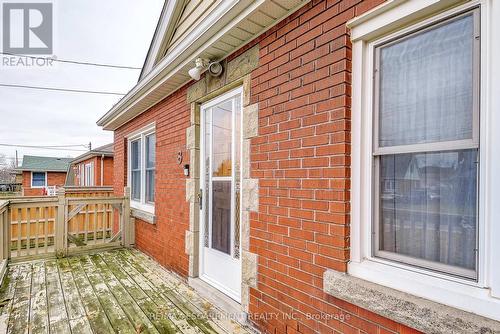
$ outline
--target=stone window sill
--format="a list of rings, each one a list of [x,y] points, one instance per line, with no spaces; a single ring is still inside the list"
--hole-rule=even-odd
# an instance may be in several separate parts
[[[156,216],[153,214],[152,213],[141,210],[135,208],[131,208],[131,216],[135,218],[150,224],[155,225],[156,225]]]
[[[500,322],[496,321],[435,302],[380,285],[343,273],[331,270],[327,270],[324,274],[324,291],[330,295],[407,326],[426,333],[441,333],[445,334],[454,333],[468,334],[473,333],[500,333]]]

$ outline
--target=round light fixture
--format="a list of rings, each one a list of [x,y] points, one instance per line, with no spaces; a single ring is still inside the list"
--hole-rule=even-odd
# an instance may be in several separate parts
[[[208,72],[211,76],[215,77],[219,77],[222,73],[223,72],[223,68],[220,62],[211,62],[208,66]]]

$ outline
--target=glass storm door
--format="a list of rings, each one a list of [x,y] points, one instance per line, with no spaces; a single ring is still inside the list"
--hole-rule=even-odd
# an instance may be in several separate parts
[[[241,133],[241,89],[236,89],[221,96],[201,106],[201,161],[200,223],[200,278],[240,303],[241,295],[240,225],[240,177]]]

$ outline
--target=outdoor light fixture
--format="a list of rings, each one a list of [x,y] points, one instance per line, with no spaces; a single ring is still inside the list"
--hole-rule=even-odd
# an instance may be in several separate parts
[[[190,77],[197,81],[200,79],[201,75],[202,72],[208,67],[209,63],[210,62],[206,59],[202,58],[198,58],[194,61],[196,66],[188,71],[188,73]]]
[[[212,62],[207,59],[201,58],[197,58],[195,61],[196,66],[188,71],[191,78],[197,81],[199,80],[203,71],[207,70],[210,75],[214,77],[217,77],[221,75],[223,71],[223,67],[220,62],[214,61]]]
[[[185,164],[184,167],[184,174],[185,176],[189,176],[189,164]]]
[[[223,70],[223,68],[220,62],[212,62],[208,65],[208,69],[207,70],[210,75],[214,77],[218,77],[222,74]]]

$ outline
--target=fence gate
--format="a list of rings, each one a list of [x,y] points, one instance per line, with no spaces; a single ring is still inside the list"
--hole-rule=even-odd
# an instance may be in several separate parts
[[[0,202],[0,237],[3,242],[0,252],[0,259],[25,259],[55,255],[60,256],[94,249],[118,247],[124,246],[129,248],[133,243],[133,232],[130,223],[129,189],[126,188],[125,196],[121,197],[67,197],[64,192],[59,192],[57,197],[17,198]]]

